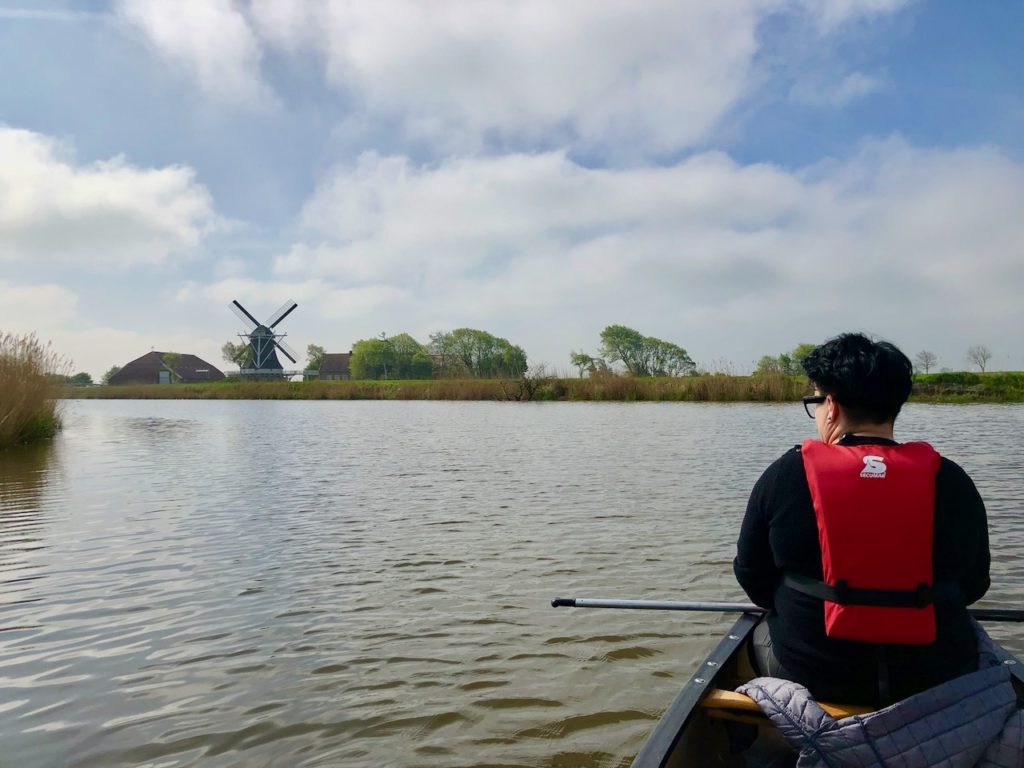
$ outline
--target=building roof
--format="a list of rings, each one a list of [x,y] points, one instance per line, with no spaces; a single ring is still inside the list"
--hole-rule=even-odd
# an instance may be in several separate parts
[[[349,374],[349,364],[351,353],[326,353],[324,357],[319,369],[319,376],[330,375]]]
[[[152,351],[126,364],[109,380],[109,384],[160,383],[160,372],[169,370],[163,362],[165,352]],[[175,368],[175,381],[189,383],[218,380],[224,378],[223,372],[195,355],[181,353]]]

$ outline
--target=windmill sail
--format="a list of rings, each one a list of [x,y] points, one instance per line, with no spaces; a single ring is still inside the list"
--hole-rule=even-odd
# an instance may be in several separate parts
[[[297,361],[298,354],[289,345],[279,338],[275,339],[275,343],[278,348],[293,364],[298,362]]]
[[[250,331],[256,329],[260,325],[250,313],[236,300],[235,300],[229,305],[234,313],[244,322],[251,323],[252,327]]]
[[[277,325],[298,306],[294,301],[289,300],[276,312],[267,320],[265,324],[268,328],[272,329]]]

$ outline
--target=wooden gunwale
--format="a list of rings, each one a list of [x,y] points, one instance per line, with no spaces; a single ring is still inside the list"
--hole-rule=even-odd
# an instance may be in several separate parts
[[[698,765],[686,755],[695,735],[687,731],[706,729],[710,721],[725,719],[754,726],[766,727],[769,721],[761,715],[756,703],[747,697],[722,688],[730,688],[729,679],[734,683],[741,649],[745,649],[755,627],[763,617],[762,612],[744,612],[692,675],[657,723],[631,764],[631,768],[674,768],[681,765]],[[996,658],[1009,668],[1020,696],[1024,701],[1024,665],[1015,656],[996,642]],[[837,719],[871,711],[868,707],[828,704],[820,705]],[[1002,612],[996,609],[994,620],[1003,619]],[[689,745],[682,744],[685,734]]]
[[[763,616],[759,613],[743,613],[737,620],[700,667],[693,674],[661,718],[633,761],[632,768],[664,768],[672,757],[689,720],[706,692],[715,687],[715,681],[721,677],[728,662],[746,643],[751,633]]]

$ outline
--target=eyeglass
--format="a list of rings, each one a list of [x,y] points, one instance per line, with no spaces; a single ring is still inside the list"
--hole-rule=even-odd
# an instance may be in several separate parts
[[[801,397],[806,413],[811,419],[815,418],[816,405],[823,403],[826,399],[827,395],[813,395]]]

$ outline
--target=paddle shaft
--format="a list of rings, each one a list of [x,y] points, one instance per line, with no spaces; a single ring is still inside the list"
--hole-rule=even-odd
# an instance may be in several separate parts
[[[753,604],[749,604],[722,602],[689,602],[641,600],[599,599],[575,598],[555,598],[552,602],[553,607],[605,608],[661,610],[728,612],[739,612],[762,613],[764,609]]]
[[[762,613],[766,610],[754,604],[744,603],[716,602],[689,602],[645,600],[596,599],[584,598],[555,598],[552,602],[553,607],[603,608],[718,612],[735,613]],[[968,608],[969,614],[978,621],[987,621],[1024,622],[1024,610],[993,608]]]

